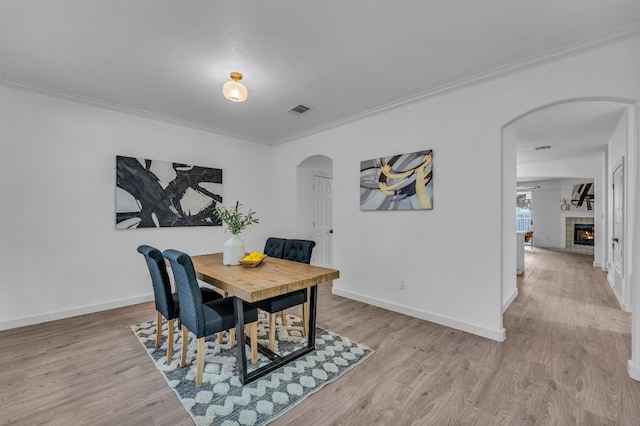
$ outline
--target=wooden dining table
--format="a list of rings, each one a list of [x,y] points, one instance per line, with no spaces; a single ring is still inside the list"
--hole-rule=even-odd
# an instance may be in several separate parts
[[[317,286],[339,278],[339,270],[280,259],[268,257],[258,266],[251,268],[223,265],[221,253],[191,256],[197,278],[235,297],[236,334],[238,351],[238,366],[240,382],[244,384],[255,380],[289,362],[315,350],[316,315],[317,305]],[[299,290],[309,288],[308,336],[306,345],[287,354],[281,355],[262,345],[258,345],[258,350],[269,358],[272,362],[249,372],[245,347],[247,339],[244,329],[243,301],[251,303]]]

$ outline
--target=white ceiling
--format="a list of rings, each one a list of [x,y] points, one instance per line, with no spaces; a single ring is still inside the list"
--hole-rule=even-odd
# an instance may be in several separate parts
[[[598,101],[581,101],[560,104],[532,113],[517,121],[517,161],[518,165],[537,163],[569,158],[576,158],[599,152],[605,151],[613,133],[627,106],[618,102]],[[535,147],[550,146],[550,149],[536,150]]]
[[[455,2],[444,0],[255,1],[169,0],[0,0],[0,78],[3,84],[31,88],[143,114],[267,144],[277,144],[411,100],[596,45],[640,32],[640,0],[459,0]],[[232,103],[222,98],[221,87],[231,71],[243,72],[250,96],[244,104]],[[284,111],[300,103],[313,108],[300,117]]]

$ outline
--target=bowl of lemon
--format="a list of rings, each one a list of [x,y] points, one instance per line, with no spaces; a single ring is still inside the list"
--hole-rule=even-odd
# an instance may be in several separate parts
[[[252,268],[257,266],[263,262],[267,256],[267,255],[260,252],[252,252],[244,257],[244,258],[240,260],[240,263],[243,267]]]

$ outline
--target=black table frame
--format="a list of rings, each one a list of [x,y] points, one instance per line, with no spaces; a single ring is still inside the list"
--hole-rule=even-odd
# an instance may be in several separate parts
[[[286,355],[282,356],[273,352],[268,348],[258,344],[258,350],[269,358],[272,362],[264,366],[249,372],[248,371],[246,351],[245,345],[248,340],[245,334],[245,327],[243,305],[243,300],[234,296],[234,311],[236,322],[236,334],[237,342],[239,379],[243,385],[251,382],[271,372],[285,364],[315,350],[316,322],[317,294],[317,285],[309,287],[309,294],[308,336],[307,345],[297,350]]]

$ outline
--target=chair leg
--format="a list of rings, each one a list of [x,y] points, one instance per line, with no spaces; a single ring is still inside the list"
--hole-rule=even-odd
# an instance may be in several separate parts
[[[169,364],[172,360],[173,349],[174,337],[174,319],[170,319],[169,321],[168,319],[168,331],[167,352],[167,361]]]
[[[275,352],[275,342],[276,322],[276,315],[278,315],[274,313],[270,313],[269,316],[269,349],[273,352]]]
[[[308,302],[306,302],[302,304],[302,313],[303,331],[303,335],[307,337],[309,332],[308,327]]]
[[[221,344],[223,343],[223,334],[224,333],[220,332],[218,334],[218,343]],[[228,295],[228,294],[225,290],[223,293],[224,297],[227,297]]]
[[[204,366],[205,350],[205,341],[204,337],[200,337],[198,340],[197,368],[196,388],[200,388],[202,384]]]
[[[158,311],[157,310],[156,321],[156,337],[155,346],[156,348],[160,346],[161,339],[162,321],[162,314]]]
[[[180,367],[185,367],[186,363],[187,350],[188,342],[188,330],[187,328],[183,323],[181,327],[182,333],[182,343],[181,358]]]
[[[257,322],[252,322],[254,323],[249,324],[250,330],[249,328],[251,342],[251,346],[252,364],[256,364],[258,361],[257,338]]]
[[[235,345],[235,328],[233,328],[229,330],[229,346],[232,347]]]
[[[281,313],[281,315],[282,325],[285,326],[287,325],[286,313],[287,312],[283,310]]]

